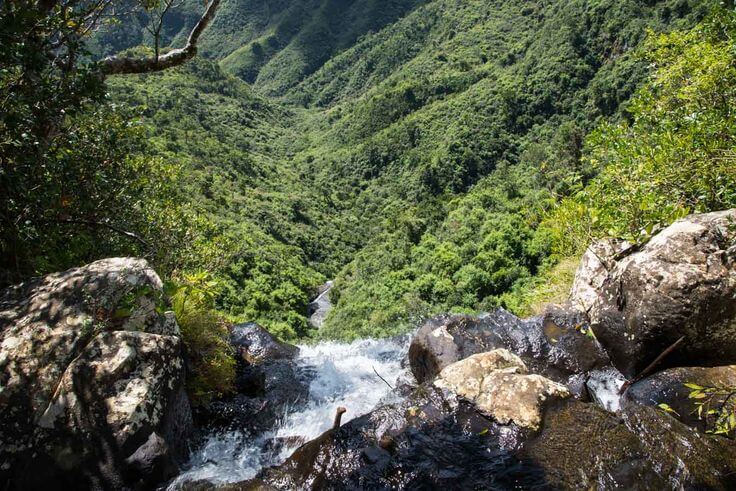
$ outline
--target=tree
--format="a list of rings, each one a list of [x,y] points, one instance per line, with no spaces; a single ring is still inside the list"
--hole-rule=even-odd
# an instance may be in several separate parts
[[[152,24],[150,31],[154,38],[155,49],[154,56],[141,58],[122,56],[114,56],[106,58],[100,63],[102,73],[107,75],[112,74],[120,74],[143,73],[158,71],[180,65],[196,55],[198,40],[216,14],[221,0],[211,0],[202,16],[190,32],[186,45],[182,48],[172,50],[160,56],[160,35],[164,17],[166,13],[174,4],[174,0],[163,0],[163,8],[157,2],[156,17]]]
[[[136,215],[144,215],[154,192],[165,195],[160,186],[145,186],[166,171],[156,162],[135,158],[144,140],[132,115],[110,104],[105,98],[104,81],[108,75],[159,71],[181,64],[196,55],[198,39],[216,13],[220,0],[212,0],[192,30],[184,47],[161,54],[158,47],[150,57],[115,56],[96,62],[85,51],[85,39],[103,23],[141,9],[151,13],[158,34],[164,14],[175,0],[145,0],[131,4],[116,0],[13,0],[0,4],[0,186],[0,286],[31,275],[92,259],[98,254],[126,251],[139,252],[149,247],[139,230],[145,227]],[[76,226],[80,233],[70,234]]]

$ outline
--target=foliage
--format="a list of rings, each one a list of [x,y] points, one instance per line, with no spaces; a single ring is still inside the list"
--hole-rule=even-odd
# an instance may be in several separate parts
[[[170,285],[166,287],[171,295],[171,304],[181,331],[192,373],[187,380],[188,391],[193,404],[202,404],[233,390],[235,371],[235,360],[229,342],[229,331],[227,323],[215,310],[215,301],[219,284],[207,273],[186,274],[176,286]]]
[[[562,255],[581,250],[592,237],[604,235],[621,237],[636,242],[646,241],[655,232],[686,214],[724,209],[736,206],[736,116],[733,111],[736,101],[736,58],[733,41],[736,30],[736,14],[719,8],[708,20],[692,30],[660,35],[651,34],[643,51],[654,70],[652,77],[627,106],[630,121],[602,125],[588,140],[590,164],[601,169],[600,175],[578,194],[564,201],[546,223],[555,235],[555,249]]]
[[[688,397],[693,400],[698,417],[705,422],[706,431],[709,433],[731,437],[736,436],[736,401],[733,400],[736,395],[736,387],[705,387],[692,383],[683,384],[690,390]]]
[[[68,165],[75,158],[87,154],[84,148],[76,155],[67,135],[87,143],[91,154],[107,152],[105,156],[112,166],[119,164],[120,154],[105,148],[105,139],[121,127],[113,124],[112,132],[88,141],[95,118],[81,116],[85,108],[102,98],[101,86],[89,70],[82,69],[68,72],[58,69],[52,61],[54,37],[72,35],[76,16],[56,9],[51,16],[39,6],[34,7],[27,2],[4,2],[0,9],[0,141],[0,231],[0,286],[35,272],[33,259],[44,248],[33,248],[34,241],[44,235],[45,223],[57,217],[45,216],[48,209],[53,215],[60,215],[71,193],[63,188],[75,182],[58,182],[55,174],[60,171],[77,172]],[[79,49],[79,42],[70,45],[69,49]]]
[[[683,18],[700,16],[698,6],[660,2],[650,7],[631,2],[569,2],[545,5],[526,2],[428,2],[388,28],[364,38],[286,94],[298,101],[329,107],[322,115],[306,122],[305,131],[322,133],[318,140],[296,157],[315,173],[317,185],[328,189],[349,215],[362,217],[358,223],[347,221],[349,236],[365,237],[361,250],[338,275],[332,298],[337,302],[323,329],[323,335],[348,337],[389,334],[409,328],[424,316],[441,311],[480,311],[502,306],[524,311],[523,297],[530,298],[540,283],[531,278],[551,267],[555,230],[537,227],[545,213],[559,198],[579,190],[599,169],[582,157],[584,136],[605,118],[615,118],[617,109],[646,77],[646,64],[629,48],[642,42],[646,25],[660,29]]]
[[[548,304],[562,304],[567,301],[579,263],[579,257],[574,256],[563,259],[556,263],[540,268],[539,272],[527,281],[516,284],[509,292],[502,295],[501,302],[504,306],[519,316],[524,317],[542,314]]]
[[[111,103],[105,96],[102,80],[94,64],[85,59],[80,30],[88,17],[84,1],[76,4],[78,8],[58,2],[47,10],[43,2],[5,2],[0,19],[0,97],[3,109],[0,113],[0,222],[0,286],[37,274],[63,269],[110,255],[143,255],[152,260],[161,273],[166,274],[182,266],[186,254],[182,247],[199,226],[195,211],[182,200],[176,166],[147,156],[143,130],[134,111]]]
[[[726,116],[716,75],[731,76],[728,58],[710,49],[726,44],[722,28],[702,36],[678,31],[659,38],[656,33],[694,25],[710,7],[710,2],[675,0],[653,2],[598,0],[531,2],[525,0],[413,1],[250,0],[226,3],[202,39],[201,52],[216,61],[198,59],[166,73],[109,79],[110,101],[105,100],[100,86],[64,116],[64,131],[73,135],[76,127],[89,128],[82,139],[59,137],[60,145],[78,152],[57,165],[45,155],[50,170],[42,182],[50,203],[66,202],[52,178],[69,170],[80,195],[73,208],[86,223],[101,222],[106,227],[75,227],[66,234],[18,221],[31,230],[13,243],[18,251],[29,237],[35,241],[20,277],[109,254],[146,254],[163,274],[178,277],[198,270],[208,270],[219,286],[213,305],[230,320],[257,321],[286,339],[310,336],[305,309],[315,286],[335,276],[334,307],[320,335],[345,338],[392,334],[408,329],[425,316],[441,311],[478,311],[503,306],[521,313],[535,310],[550,294],[560,295],[570,275],[572,259],[555,266],[557,260],[576,254],[588,238],[611,228],[632,231],[649,222],[669,219],[685,209],[704,209],[731,202],[728,159],[717,172],[700,165],[723,149],[728,135],[687,119],[681,102],[696,93],[704,97],[697,109],[712,122]],[[150,41],[143,26],[151,16],[138,15],[133,20],[100,28],[87,45],[98,57]],[[167,13],[161,39],[179,46],[202,5],[188,0]],[[626,113],[619,110],[647,78],[650,62],[637,49],[651,28],[647,48],[658,61],[655,81],[640,91]],[[645,213],[624,207],[625,217],[613,211],[624,198],[613,194],[623,182],[633,199],[648,203]],[[666,155],[678,157],[691,145],[700,145],[696,165],[662,166]],[[686,189],[670,208],[638,189],[656,189],[660,197],[682,184]],[[657,123],[666,115],[671,135],[686,128],[690,137],[668,148],[666,133]],[[41,216],[65,217],[67,206],[43,204]],[[651,148],[665,148],[656,166],[641,165]],[[702,83],[689,87],[676,81],[693,73]],[[29,207],[27,195],[10,210],[7,216]],[[605,212],[592,221],[593,196]],[[140,237],[150,248],[128,234],[111,233],[108,225]],[[109,176],[93,164],[112,161]],[[713,196],[699,197],[721,179]],[[715,68],[698,69],[703,58]]]
[[[255,321],[285,339],[291,340],[307,335],[306,309],[313,289],[325,279],[313,266],[320,258],[323,268],[327,262],[317,224],[324,220],[324,213],[313,190],[301,183],[299,174],[277,157],[284,153],[281,140],[292,138],[286,125],[292,117],[288,111],[254,95],[244,83],[226,75],[213,63],[199,59],[184,67],[159,74],[136,77],[115,77],[110,82],[113,96],[119,104],[141,108],[150,145],[148,151],[163,162],[177,169],[177,183],[189,206],[199,211],[198,219],[208,227],[207,232],[192,235],[186,253],[177,252],[181,270],[207,269],[222,285],[217,301],[218,308],[232,321]]]
[[[583,137],[604,118],[612,118],[647,75],[646,63],[630,49],[643,41],[646,27],[660,30],[699,19],[707,8],[700,2],[667,1],[648,4],[632,1],[527,2],[523,1],[465,2],[281,2],[269,5],[255,0],[244,5],[228,4],[203,39],[203,53],[221,60],[220,67],[253,82],[254,91],[281,97],[291,108],[258,97],[251,89],[203,59],[164,74],[113,80],[114,99],[127,105],[142,106],[155,153],[169,163],[179,162],[187,195],[221,233],[223,259],[212,271],[224,286],[217,305],[233,320],[255,320],[288,339],[310,335],[305,317],[308,298],[318,283],[335,274],[334,309],[320,335],[346,338],[402,332],[426,316],[443,310],[476,311],[505,306],[521,312],[543,302],[542,281],[534,277],[553,271],[554,229],[537,229],[542,216],[559,198],[579,190],[599,169],[583,156]],[[184,3],[167,38],[176,44],[188,21],[193,4]],[[564,290],[564,276],[558,278],[557,292]]]

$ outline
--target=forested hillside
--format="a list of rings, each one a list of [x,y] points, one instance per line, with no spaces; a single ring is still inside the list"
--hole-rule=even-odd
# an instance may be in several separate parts
[[[206,277],[217,309],[231,320],[256,321],[286,339],[316,335],[306,324],[307,303],[319,284],[334,277],[333,308],[319,336],[348,338],[403,332],[423,317],[439,311],[479,311],[501,306],[526,314],[566,289],[575,257],[594,235],[624,235],[637,241],[686,212],[734,205],[729,83],[734,58],[723,38],[733,17],[714,0],[544,0],[414,0],[225,0],[200,42],[199,56],[182,67],[156,74],[113,77],[63,106],[65,128],[83,144],[60,140],[44,157],[63,170],[75,162],[86,162],[83,172],[70,173],[69,182],[98,179],[78,201],[90,204],[82,218],[70,216],[70,191],[46,174],[40,175],[47,202],[30,193],[13,198],[5,216],[22,209],[39,211],[36,218],[15,223],[16,234],[2,240],[13,266],[3,283],[114,254],[146,254],[165,275],[177,280]],[[148,54],[151,39],[145,10],[121,23],[106,24],[86,41],[90,61],[122,50]],[[162,45],[181,46],[203,7],[198,1],[175,2],[164,18]],[[688,127],[690,115],[703,111],[713,131]],[[99,159],[113,163],[108,174],[92,171]],[[32,150],[34,142],[19,129],[16,141]],[[620,184],[632,199],[623,204],[614,197]],[[99,226],[135,233],[103,236]],[[664,179],[679,161],[684,170],[677,178]],[[71,234],[71,223],[86,225],[85,234]],[[703,80],[682,88],[682,80]],[[7,177],[6,189],[20,189]]]
[[[609,1],[537,2],[513,1],[351,2],[226,2],[204,41],[202,52],[271,100],[257,99],[243,83],[223,75],[214,65],[200,62],[170,74],[112,85],[122,101],[145,104],[159,154],[194,170],[187,192],[205,205],[214,221],[252,242],[239,244],[268,263],[290,257],[294,265],[285,278],[274,278],[247,261],[231,260],[221,307],[238,318],[281,321],[289,325],[269,326],[282,333],[305,333],[302,310],[309,288],[317,284],[315,270],[338,279],[332,295],[336,305],[321,334],[342,337],[397,333],[424,316],[442,310],[485,310],[501,305],[523,310],[533,277],[555,264],[549,233],[537,226],[559,197],[571,194],[598,171],[583,157],[585,136],[603,120],[620,118],[620,107],[647,77],[649,67],[638,49],[650,29],[661,31],[694,25],[713,5],[694,1]],[[151,94],[162,93],[161,102],[176,94],[180,105],[162,107]],[[252,115],[248,121],[231,115],[245,104]],[[265,245],[283,248],[284,255],[269,253]],[[299,301],[283,298],[287,291]]]

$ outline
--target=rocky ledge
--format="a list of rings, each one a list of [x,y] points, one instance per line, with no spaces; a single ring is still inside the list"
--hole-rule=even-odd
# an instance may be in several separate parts
[[[397,387],[396,398],[302,446],[282,465],[264,470],[253,480],[226,486],[231,489],[476,489],[498,488],[573,489],[733,489],[736,485],[736,445],[732,439],[710,434],[707,418],[698,418],[691,392],[694,386],[734,387],[736,379],[736,331],[736,210],[691,216],[673,224],[640,248],[616,241],[594,244],[583,258],[567,305],[552,307],[542,316],[522,320],[503,310],[480,316],[444,315],[428,320],[413,337],[408,358],[417,384]]]
[[[281,465],[263,470],[252,480],[224,486],[229,489],[424,489],[429,488],[736,489],[736,442],[713,432],[713,407],[736,411],[736,393],[713,395],[707,387],[736,387],[736,210],[691,216],[677,222],[640,247],[617,241],[597,242],[584,254],[567,305],[552,306],[542,315],[523,320],[502,309],[481,316],[443,315],[428,320],[413,336],[407,360],[415,379],[393,388],[394,395],[367,414],[328,431],[301,446]],[[174,475],[189,438],[193,420],[183,388],[185,372],[178,326],[167,312],[161,281],[142,259],[116,258],[34,280],[0,292],[0,480],[8,489],[65,488],[152,488]],[[294,361],[299,349],[279,342],[260,326],[250,323],[232,327],[231,339],[237,363],[237,392],[198,410],[196,417],[207,430],[239,429],[253,435],[269,430],[284,408],[308,397],[310,373]],[[206,481],[184,485],[196,490],[215,487]],[[698,412],[697,402],[712,398],[713,404]]]

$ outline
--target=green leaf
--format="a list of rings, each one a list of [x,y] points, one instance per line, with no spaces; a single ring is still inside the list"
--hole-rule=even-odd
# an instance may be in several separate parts
[[[666,403],[661,403],[656,406],[668,413],[674,414],[678,416],[680,415]]]
[[[688,388],[698,390],[702,390],[706,388],[693,383],[684,383],[683,385]]]

